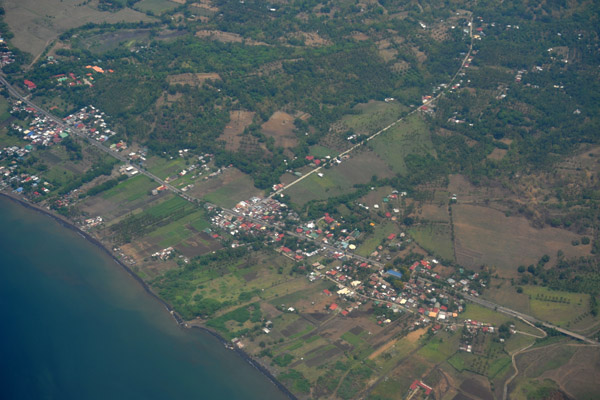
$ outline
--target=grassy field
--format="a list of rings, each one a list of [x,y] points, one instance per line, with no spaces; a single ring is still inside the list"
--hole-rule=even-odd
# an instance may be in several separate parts
[[[323,168],[319,172],[323,174],[323,178],[314,174],[288,189],[287,193],[292,198],[292,202],[300,206],[311,200],[322,200],[332,196],[336,196],[352,192],[355,184],[364,184],[370,181],[374,175],[380,178],[389,177],[393,176],[392,172],[383,161],[375,154],[371,151],[362,149],[353,154],[351,158],[334,167],[327,169]]]
[[[389,235],[398,231],[397,225],[389,222],[384,223],[376,226],[373,233],[369,235],[357,249],[356,253],[362,256],[367,256],[371,254],[382,242]]]
[[[324,158],[327,156],[335,157],[334,156],[338,154],[334,151],[328,148],[321,145],[315,145],[310,147],[309,154],[314,156],[318,158]]]
[[[511,278],[517,276],[517,266],[535,264],[545,254],[550,255],[552,264],[557,250],[562,249],[567,257],[588,255],[590,250],[588,246],[572,246],[570,241],[581,238],[574,233],[564,230],[548,227],[541,229],[533,228],[527,219],[520,217],[507,217],[502,213],[491,208],[461,204],[452,206],[455,238],[457,262],[467,267],[474,268],[483,264],[496,267],[500,276]]]
[[[460,333],[456,333],[451,336],[437,337],[433,338],[416,353],[425,359],[434,363],[439,363],[451,357],[457,350],[460,337]]]
[[[170,160],[160,157],[151,157],[147,162],[147,169],[152,173],[162,179],[166,179],[168,177],[173,177],[187,167],[186,160],[180,157],[177,157]]]
[[[528,295],[530,299],[530,311],[532,315],[542,320],[564,327],[577,316],[589,311],[589,295],[585,294],[565,292],[561,291],[553,291],[547,288],[536,286],[523,286],[524,293]]]
[[[452,237],[451,226],[444,224],[428,224],[414,227],[409,230],[410,234],[417,243],[422,247],[433,254],[446,260],[454,261],[454,245],[452,241]]]
[[[6,11],[5,20],[15,36],[11,41],[18,48],[35,56],[41,53],[50,42],[68,29],[80,26],[90,22],[99,24],[103,22],[114,23],[123,21],[128,22],[149,21],[153,18],[137,11],[127,8],[122,9],[116,12],[103,12],[98,10],[93,2],[84,4],[79,0],[5,0],[2,5]]]
[[[405,174],[407,172],[404,158],[410,154],[417,154],[422,155],[429,154],[433,154],[432,145],[429,131],[425,123],[421,117],[417,115],[413,115],[399,123],[369,142],[369,145],[378,156],[386,162],[395,173]]]
[[[120,183],[116,186],[102,193],[101,197],[106,200],[109,200],[116,203],[129,202],[134,201],[148,194],[152,189],[156,188],[157,184],[149,178],[143,175],[139,175]]]
[[[247,175],[241,173],[236,178],[231,181],[226,182],[220,187],[204,196],[204,200],[211,202],[224,207],[233,207],[239,202],[261,194],[260,190],[255,187],[251,178]]]
[[[9,110],[10,112],[10,105],[8,101],[5,97],[1,96],[0,97],[0,123],[6,121],[11,116]]]
[[[387,103],[379,101],[370,101],[369,103],[357,105],[354,109],[357,113],[356,114],[344,116],[341,121],[344,126],[359,134],[370,135],[399,119],[401,114],[406,108],[402,105],[396,102]]]
[[[177,4],[174,2],[166,0],[142,0],[135,4],[134,8],[140,11],[145,13],[149,11],[155,14],[159,14],[177,7]]]

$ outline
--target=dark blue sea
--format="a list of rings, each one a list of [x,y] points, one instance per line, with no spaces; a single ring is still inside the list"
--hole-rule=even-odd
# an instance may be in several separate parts
[[[0,399],[62,399],[129,399],[282,399],[286,398],[268,379],[246,361],[208,334],[179,327],[165,308],[111,258],[77,233],[62,226],[52,219],[0,197]]]

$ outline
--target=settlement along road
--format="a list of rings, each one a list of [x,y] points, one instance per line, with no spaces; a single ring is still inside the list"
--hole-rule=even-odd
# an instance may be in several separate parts
[[[9,93],[57,124],[58,126],[75,134],[91,145],[124,163],[128,163],[127,158],[113,151],[86,135],[85,131],[68,126],[59,118],[29,100],[19,92],[0,73],[0,82],[5,86]],[[533,323],[538,323],[548,328],[554,329],[566,335],[593,345],[600,345],[600,343],[578,334],[539,320],[533,317],[507,308],[492,302],[468,295],[466,295],[465,299],[511,316],[524,319]],[[293,232],[288,232],[276,226],[270,225],[270,227],[295,237],[311,241],[321,247],[334,252],[341,252],[344,256],[364,262],[370,263],[380,268],[384,266],[383,264],[359,255],[341,250],[328,244],[324,244]],[[190,202],[198,203],[199,199],[192,197],[143,168],[138,168],[139,172]],[[338,157],[345,155],[394,126],[406,117],[403,117],[372,135],[364,141],[339,154]],[[472,35],[472,20],[469,24],[469,33],[471,40],[468,53],[463,60],[461,66],[450,81],[451,84],[463,69],[472,51],[473,40]],[[318,171],[323,167],[318,167],[274,193],[270,197],[278,194],[312,174]],[[221,208],[226,213],[232,215],[241,216],[231,209]],[[438,99],[444,92],[442,91],[435,97],[424,103],[426,105]],[[265,221],[244,217],[267,226]],[[215,204],[206,203],[216,208],[220,208]],[[418,110],[414,109],[407,116],[412,114]]]

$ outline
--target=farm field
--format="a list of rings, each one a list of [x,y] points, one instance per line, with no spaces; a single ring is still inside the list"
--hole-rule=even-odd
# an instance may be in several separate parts
[[[589,254],[590,249],[587,245],[572,246],[570,241],[581,238],[577,235],[565,230],[548,227],[541,229],[533,228],[525,218],[519,217],[507,217],[499,211],[484,207],[462,204],[452,206],[454,224],[456,261],[460,264],[470,268],[476,268],[483,264],[496,267],[500,275],[504,277],[517,277],[517,266],[535,264],[545,253],[551,257],[551,263],[555,262],[555,257],[557,250],[562,250],[567,257],[581,256]]]
[[[362,256],[367,256],[374,252],[377,248],[384,240],[387,237],[392,233],[397,233],[398,227],[393,223],[387,222],[376,226],[373,233],[369,235],[357,249],[356,253]]]
[[[574,318],[589,311],[589,295],[585,294],[559,291],[553,291],[543,287],[535,286],[523,286],[524,293],[529,296],[530,302],[529,311],[532,315],[542,320],[547,321],[562,327],[566,327]]]
[[[312,200],[322,200],[326,198],[346,194],[354,191],[354,184],[364,184],[370,181],[374,174],[380,178],[391,177],[392,173],[381,159],[379,159],[373,152],[364,150],[354,154],[351,158],[334,167],[327,169],[324,168],[319,171],[325,176],[320,177],[315,173],[288,189],[286,193],[292,198],[292,202],[300,206]]]
[[[445,260],[454,261],[454,245],[452,241],[452,236],[451,227],[446,224],[427,224],[413,227],[409,229],[409,233],[418,244],[432,254]]]
[[[370,135],[399,119],[401,115],[406,109],[406,107],[397,102],[385,102],[372,100],[367,103],[360,104],[354,107],[355,114],[348,115],[342,118],[341,122],[343,126],[353,131],[358,134]]]
[[[394,173],[406,174],[407,172],[405,161],[405,157],[410,154],[417,154],[421,156],[433,153],[430,133],[422,118],[417,115],[412,115],[381,134],[369,142],[368,146],[392,169]]]
[[[251,178],[238,170],[233,168],[226,171],[218,177],[213,179],[209,179],[210,189],[206,188],[204,182],[197,184],[198,188],[191,193],[197,194],[199,189],[203,192],[203,199],[223,207],[232,207],[242,200],[246,200],[254,196],[261,196],[261,191],[255,187]],[[214,183],[218,183],[216,186]]]
[[[160,14],[166,11],[172,10],[172,9],[177,7],[177,3],[167,0],[143,0],[136,3],[134,7],[135,9],[145,13],[150,12],[154,14]]]
[[[535,393],[543,393],[540,389],[544,387],[549,388],[560,389],[577,399],[595,399],[600,388],[600,372],[596,366],[600,359],[600,352],[597,347],[589,346],[576,346],[572,344],[553,345],[530,349],[517,357],[517,364],[521,373],[509,386],[509,394],[511,398],[526,400]]]
[[[4,0],[3,5],[6,12],[6,21],[10,29],[15,35],[11,42],[18,48],[35,56],[39,55],[50,42],[69,29],[83,25],[90,22],[97,23],[105,22],[114,23],[125,21],[129,22],[150,21],[154,18],[134,10],[127,8],[122,9],[116,12],[104,12],[97,9],[97,0],[81,6],[80,0]]]

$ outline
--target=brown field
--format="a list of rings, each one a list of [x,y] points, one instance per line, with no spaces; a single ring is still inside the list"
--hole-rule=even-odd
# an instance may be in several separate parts
[[[322,37],[316,32],[296,32],[292,36],[303,40],[305,45],[313,47],[326,46],[332,43],[330,41]],[[282,38],[284,40],[286,39]]]
[[[102,12],[97,9],[98,0],[93,0],[83,6],[81,0],[4,0],[3,5],[6,12],[5,20],[15,36],[11,41],[15,46],[22,50],[30,53],[35,57],[42,53],[45,47],[61,34],[69,29],[83,25],[90,22],[97,23],[105,22],[114,23],[124,21],[128,22],[149,21],[155,19],[144,14],[129,8],[125,8],[116,12]]]
[[[525,390],[530,382],[542,382],[546,379],[554,380],[558,387],[572,398],[581,399],[595,399],[600,390],[600,371],[597,366],[600,362],[600,349],[592,346],[567,344],[561,344],[532,349],[516,357],[519,370],[519,374],[509,387],[509,397],[517,399],[526,399]]]
[[[392,47],[392,43],[387,39],[383,39],[385,40],[378,41],[377,44],[379,54],[382,58],[384,61],[388,62],[395,59],[398,54],[398,52],[396,49]]]
[[[220,74],[216,73],[182,73],[184,74],[170,75],[167,78],[168,83],[174,85],[179,84],[183,85],[187,84],[191,86],[201,86],[208,80],[221,80]]]
[[[226,141],[225,142],[226,149],[230,151],[238,151],[240,147],[242,137],[240,136],[244,129],[251,124],[255,113],[241,110],[237,110],[235,111],[230,111],[230,120],[218,140]]]
[[[269,119],[269,120],[262,125],[262,131],[266,136],[275,138],[275,145],[287,148],[296,147],[297,141],[294,131],[294,117],[291,115],[281,111],[276,111]]]
[[[534,264],[546,253],[553,258],[558,250],[563,250],[566,257],[588,255],[590,250],[589,245],[572,246],[571,241],[580,237],[576,234],[560,229],[548,227],[541,229],[532,228],[528,220],[522,217],[507,217],[499,211],[486,207],[458,204],[453,206],[453,213],[455,240],[455,250],[457,262],[467,267],[474,268],[483,264],[497,267],[500,275],[506,277],[513,277],[517,275],[517,266],[522,265]]]
[[[448,210],[448,206],[444,204],[441,206],[433,204],[426,204],[421,207],[421,211],[419,216],[430,221],[437,222],[450,222],[449,214]]]
[[[267,45],[266,43],[257,41],[250,39],[245,38],[238,34],[227,32],[220,31],[216,30],[200,30],[196,32],[196,37],[219,41],[226,43],[244,43],[248,45]]]
[[[214,13],[219,11],[219,9],[218,8],[213,6],[211,1],[209,0],[201,0],[191,4],[191,6],[207,10]],[[182,3],[180,4],[185,4],[186,0],[178,0],[176,1]]]
[[[487,157],[488,159],[495,160],[500,160],[506,155],[507,151],[508,150],[497,148],[495,148]]]

